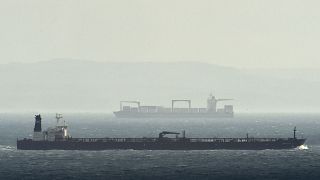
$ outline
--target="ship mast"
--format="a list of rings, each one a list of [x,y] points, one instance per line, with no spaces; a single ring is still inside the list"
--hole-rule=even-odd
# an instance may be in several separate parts
[[[58,126],[60,122],[60,120],[62,117],[63,119],[62,114],[60,114],[56,113],[56,117],[57,123],[56,125]]]

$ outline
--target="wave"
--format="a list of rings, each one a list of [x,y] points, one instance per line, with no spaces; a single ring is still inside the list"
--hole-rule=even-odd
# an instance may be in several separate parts
[[[309,149],[307,145],[302,145],[297,148],[300,150],[308,150]]]
[[[16,148],[17,147],[5,145],[0,145],[0,150],[15,150]]]

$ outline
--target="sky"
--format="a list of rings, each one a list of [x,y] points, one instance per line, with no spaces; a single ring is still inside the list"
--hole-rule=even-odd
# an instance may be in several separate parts
[[[320,68],[320,54],[318,49],[320,40],[320,1],[312,0],[305,1],[297,0],[204,0],[161,0],[157,1],[147,0],[92,0],[88,1],[74,0],[0,0],[0,64],[20,62],[26,63],[44,61],[55,59],[74,59],[104,62],[169,62],[192,61],[244,68]]]

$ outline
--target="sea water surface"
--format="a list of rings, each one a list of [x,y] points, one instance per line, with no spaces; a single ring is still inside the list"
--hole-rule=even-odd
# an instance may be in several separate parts
[[[32,137],[34,122],[34,114],[26,114],[0,113],[0,179],[320,179],[320,114],[238,114],[234,118],[210,119],[118,119],[109,114],[86,113],[72,113],[64,114],[64,118],[69,125],[70,134],[74,137],[157,137],[159,132],[164,130],[173,131],[179,131],[186,130],[186,136],[193,137],[245,137],[247,132],[252,137],[292,137],[294,125],[298,128],[297,136],[307,138],[307,142],[304,147],[288,150],[216,150],[194,151],[175,151],[125,150],[85,151],[66,151],[60,150],[38,151],[25,151],[16,149],[16,138]],[[42,129],[55,124],[54,113],[42,114],[43,120]]]

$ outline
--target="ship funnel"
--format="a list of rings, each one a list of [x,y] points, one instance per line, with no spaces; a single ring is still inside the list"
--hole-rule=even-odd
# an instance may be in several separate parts
[[[42,131],[41,124],[41,115],[40,114],[35,116],[35,121],[34,132],[41,132]]]
[[[39,114],[40,115],[36,115],[35,118],[35,123],[33,135],[33,140],[36,141],[40,141],[44,140],[44,136],[42,132],[41,123],[41,115]]]

